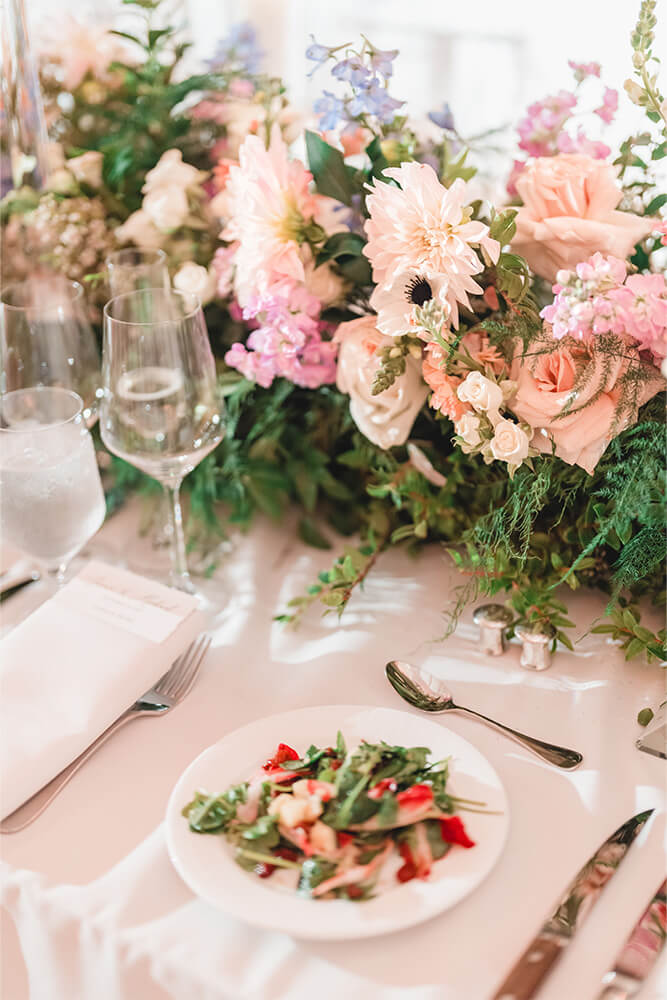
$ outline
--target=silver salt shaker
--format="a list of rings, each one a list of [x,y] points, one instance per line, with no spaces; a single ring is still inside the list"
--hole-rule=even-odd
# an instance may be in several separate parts
[[[490,603],[477,607],[473,614],[473,620],[480,630],[480,644],[483,652],[494,656],[501,655],[505,648],[505,632],[514,620],[514,614],[501,604]]]
[[[556,634],[556,629],[548,623],[529,624],[515,625],[515,634],[522,644],[522,650],[520,660],[520,665],[525,668],[537,671],[541,671],[549,668],[551,664],[551,647]]]

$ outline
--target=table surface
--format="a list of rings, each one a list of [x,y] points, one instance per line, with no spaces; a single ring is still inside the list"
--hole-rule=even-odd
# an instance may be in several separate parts
[[[585,763],[571,775],[549,766],[497,732],[466,717],[450,714],[441,722],[473,743],[492,763],[508,791],[511,833],[500,860],[483,885],[453,909],[422,925],[387,937],[347,943],[307,943],[248,929],[203,907],[181,926],[219,931],[220,954],[230,941],[248,951],[248,963],[257,969],[280,937],[296,968],[317,970],[320,997],[340,996],[340,983],[365,984],[360,996],[487,1000],[581,865],[614,829],[642,808],[655,807],[657,813],[540,994],[541,1000],[595,1000],[603,975],[665,873],[665,762],[636,750],[638,710],[664,700],[665,676],[659,665],[625,661],[620,651],[603,636],[585,635],[574,653],[559,649],[548,672],[532,673],[519,668],[519,647],[512,643],[501,657],[489,658],[478,651],[469,608],[452,637],[439,643],[445,624],[442,614],[459,580],[443,552],[435,545],[415,559],[400,549],[384,554],[339,621],[312,608],[296,631],[271,621],[337,554],[309,549],[296,540],[289,527],[259,521],[249,534],[235,538],[213,578],[200,584],[211,604],[210,621],[213,643],[196,686],[184,704],[163,719],[128,725],[101,749],[39,819],[20,834],[3,837],[0,846],[7,873],[30,881],[46,899],[56,886],[87,886],[141,846],[159,866],[160,892],[148,909],[156,924],[195,902],[167,861],[160,827],[171,788],[193,758],[232,729],[271,713],[313,705],[352,703],[405,708],[385,680],[385,660],[403,657],[447,679],[458,701],[530,734],[582,751]],[[149,551],[146,543],[136,541],[137,504],[111,518],[92,549],[115,560]],[[235,986],[206,997],[305,998],[306,985],[281,985],[280,977],[249,987],[248,973],[233,972]],[[5,926],[2,995],[18,1000],[28,995],[16,934]],[[600,595],[576,593],[569,600],[571,617],[584,628],[605,606]],[[39,598],[29,587],[3,606],[4,629],[22,619]],[[667,961],[664,954],[642,990],[642,1000],[657,1000],[667,988]],[[40,975],[39,951],[24,933],[21,943],[29,977]],[[110,907],[121,874],[95,885],[111,886],[105,904]],[[186,986],[154,995],[189,998]]]

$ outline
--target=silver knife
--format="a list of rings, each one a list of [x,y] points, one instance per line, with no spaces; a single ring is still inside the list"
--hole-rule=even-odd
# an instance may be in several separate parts
[[[553,913],[516,963],[494,996],[492,1000],[531,1000],[594,905],[607,882],[612,878],[634,840],[653,811],[649,809],[632,817],[606,840],[584,866],[570,885]]]
[[[667,940],[667,879],[657,891],[628,938],[613,967],[602,979],[603,989],[597,1000],[628,1000],[638,993],[646,977],[652,968]]]

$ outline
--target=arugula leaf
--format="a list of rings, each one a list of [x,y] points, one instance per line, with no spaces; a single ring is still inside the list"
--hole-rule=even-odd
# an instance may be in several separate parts
[[[317,858],[310,858],[303,862],[297,892],[301,895],[309,896],[314,888],[322,882],[334,875],[337,867],[336,863]]]

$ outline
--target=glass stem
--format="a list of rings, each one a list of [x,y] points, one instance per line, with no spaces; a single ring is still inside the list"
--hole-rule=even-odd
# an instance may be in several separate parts
[[[188,570],[182,514],[180,499],[180,481],[174,485],[165,483],[164,487],[169,503],[171,535],[172,586],[190,593],[194,590]]]

